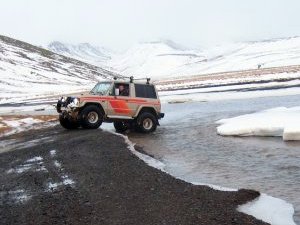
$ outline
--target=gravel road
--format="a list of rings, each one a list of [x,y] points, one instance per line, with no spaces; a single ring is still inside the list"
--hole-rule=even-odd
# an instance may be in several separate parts
[[[8,137],[0,139],[1,152],[0,163],[0,224],[7,224],[115,224],[168,224],[172,225],[179,224],[185,225],[192,224],[214,225],[227,224],[266,224],[252,217],[236,211],[237,206],[254,199],[260,194],[256,191],[242,190],[235,192],[225,192],[217,191],[205,186],[196,186],[177,179],[161,171],[147,165],[128,150],[123,138],[101,130],[83,130],[67,131],[58,126],[50,128],[25,132]]]

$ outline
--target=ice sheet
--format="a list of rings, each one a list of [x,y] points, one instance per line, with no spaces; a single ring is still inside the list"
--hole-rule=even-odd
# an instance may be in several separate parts
[[[300,107],[294,107],[290,108],[282,107],[275,108],[250,114],[243,115],[233,118],[223,119],[216,122],[221,125],[217,127],[218,134],[225,136],[281,136],[285,141],[300,140]]]

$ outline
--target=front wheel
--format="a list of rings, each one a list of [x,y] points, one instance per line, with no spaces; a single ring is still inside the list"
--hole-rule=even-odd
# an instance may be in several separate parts
[[[66,129],[77,129],[79,126],[80,125],[76,122],[72,121],[68,118],[61,114],[59,116],[59,121],[62,127]]]
[[[143,133],[147,133],[154,132],[156,130],[157,126],[157,120],[153,114],[148,112],[143,112],[145,113],[140,114],[137,120],[138,125],[137,126],[139,131],[141,131]]]
[[[98,106],[93,105],[89,105],[84,108],[80,114],[81,122],[82,127],[88,129],[96,129],[102,124],[103,120],[103,115],[101,111]]]
[[[116,131],[120,133],[126,132],[125,131],[129,128],[127,123],[120,121],[116,121],[112,124],[114,125]]]

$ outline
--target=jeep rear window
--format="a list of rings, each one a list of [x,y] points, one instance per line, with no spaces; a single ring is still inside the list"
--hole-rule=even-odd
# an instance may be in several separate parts
[[[155,89],[153,85],[147,85],[139,84],[135,84],[135,89],[136,97],[145,98],[152,98],[156,99],[157,97]]]

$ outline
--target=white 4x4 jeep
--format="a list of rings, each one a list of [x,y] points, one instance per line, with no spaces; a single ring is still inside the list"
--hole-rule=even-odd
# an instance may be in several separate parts
[[[75,129],[81,126],[81,127],[89,129],[96,129],[104,122],[113,122],[116,131],[123,132],[130,128],[135,128],[144,133],[154,132],[159,124],[158,120],[164,117],[164,113],[161,113],[161,104],[155,86],[149,83],[150,79],[147,79],[147,83],[135,83],[131,77],[130,81],[126,82],[119,80],[99,82],[87,95],[82,94],[82,95],[75,97],[61,97],[57,103],[57,110],[59,114],[59,121],[62,126],[67,129]]]

